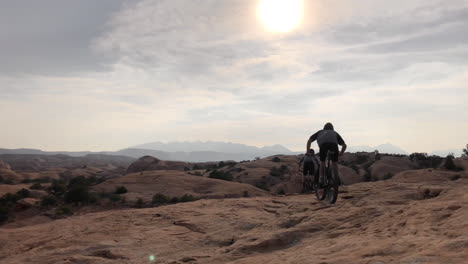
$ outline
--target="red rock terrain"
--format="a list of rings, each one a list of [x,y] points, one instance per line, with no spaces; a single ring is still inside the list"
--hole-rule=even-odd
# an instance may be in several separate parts
[[[119,210],[77,215],[47,223],[18,228],[0,228],[0,263],[219,263],[326,263],[330,264],[349,263],[387,264],[394,263],[468,263],[468,175],[464,173],[449,172],[436,170],[415,170],[400,173],[386,181],[360,183],[344,187],[336,204],[331,206],[324,202],[318,202],[313,195],[298,195],[207,200],[151,208]]]

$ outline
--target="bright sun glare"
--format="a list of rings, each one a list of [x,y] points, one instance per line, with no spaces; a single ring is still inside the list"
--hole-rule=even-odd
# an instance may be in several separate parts
[[[258,16],[264,25],[269,31],[276,32],[287,32],[297,27],[301,23],[303,16],[303,0],[260,0],[258,6]]]

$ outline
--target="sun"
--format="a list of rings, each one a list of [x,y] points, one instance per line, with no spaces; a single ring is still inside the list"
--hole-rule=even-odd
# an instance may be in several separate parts
[[[257,12],[259,18],[267,30],[274,32],[287,32],[299,26],[303,18],[303,6],[304,8],[303,0],[260,0],[258,6]]]

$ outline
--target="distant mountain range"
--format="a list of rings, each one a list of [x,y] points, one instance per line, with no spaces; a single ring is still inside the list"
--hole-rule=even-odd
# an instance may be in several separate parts
[[[92,154],[99,154],[125,156],[134,158],[138,158],[147,155],[153,156],[163,160],[197,162],[201,162],[231,160],[237,161],[246,160],[251,160],[257,157],[263,157],[280,154],[289,155],[296,155],[303,152],[294,152],[281,145],[275,145],[262,147],[258,147],[235,143],[208,141],[206,142],[196,141],[194,142],[168,142],[170,143],[154,142],[142,144],[117,151],[111,152],[107,151],[99,152],[91,152],[87,151],[73,152],[60,151],[50,152],[34,149],[0,149],[0,154],[24,154],[47,155],[66,155],[74,157],[80,157]],[[371,146],[349,146],[347,152],[372,152],[377,150],[381,153],[398,154],[409,154],[408,152],[397,146],[388,143],[373,147]],[[456,157],[461,155],[461,150],[448,150],[429,153],[436,155],[445,156],[449,153],[454,153]]]
[[[47,155],[65,155],[79,157],[91,154],[95,154],[116,155],[137,158],[147,155],[153,156],[163,160],[198,162],[230,160],[240,161],[243,160],[251,160],[257,157],[263,157],[280,154],[289,155],[295,155],[300,153],[294,152],[280,145],[275,145],[259,148],[242,144],[210,141],[206,142],[196,141],[198,142],[172,142],[168,143],[154,142],[139,145],[113,152],[106,151],[100,152],[91,152],[87,151],[73,152],[58,151],[50,152],[34,149],[0,149],[0,154],[24,154]]]

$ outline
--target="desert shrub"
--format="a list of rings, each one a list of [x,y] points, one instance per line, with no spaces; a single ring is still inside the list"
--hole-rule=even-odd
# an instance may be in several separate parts
[[[170,203],[174,203],[174,204],[179,202],[179,198],[178,197],[174,197],[170,199]]]
[[[184,171],[189,171],[191,169],[189,167],[185,166],[184,169]]]
[[[443,190],[439,189],[435,189],[423,188],[418,190],[419,198],[422,199],[429,199],[437,197],[441,192]]]
[[[199,170],[204,169],[198,164],[196,164],[193,166],[193,170]]]
[[[448,170],[455,171],[459,171],[463,170],[463,169],[456,166],[453,160],[454,159],[454,155],[452,154],[447,155],[447,156],[445,160],[444,167]]]
[[[224,161],[219,161],[217,167],[220,168],[225,166],[225,165]]]
[[[357,155],[356,158],[356,162],[357,164],[361,164],[365,163],[369,161],[369,156],[365,155]]]
[[[127,187],[121,186],[117,187],[116,186],[115,194],[123,194],[128,192],[129,191],[125,188]]]
[[[41,190],[44,189],[44,186],[40,185],[42,184],[37,182],[33,184],[30,188],[31,189],[37,190]]]
[[[459,174],[454,175],[450,176],[450,180],[454,181],[461,178],[461,175]]]
[[[270,190],[266,183],[264,182],[258,182],[255,184],[255,188],[256,187],[263,190],[267,191],[271,191]]]
[[[71,188],[77,186],[86,186],[90,185],[88,179],[87,179],[83,176],[78,176],[71,179],[70,180],[68,184],[68,188]]]
[[[66,187],[64,183],[60,181],[55,181],[57,180],[53,181],[51,185],[48,189],[48,191],[52,194],[57,195],[61,195],[65,193],[66,191]]]
[[[271,176],[276,177],[280,177],[284,176],[284,174],[288,171],[288,167],[285,165],[281,165],[279,168],[275,167],[271,168],[270,173]]]
[[[463,149],[463,152],[462,157],[468,157],[468,145],[467,143],[466,148]]]
[[[4,179],[3,182],[5,184],[11,185],[14,184],[13,180],[8,178],[6,179]]]
[[[371,175],[367,170],[363,176],[363,181],[366,182],[370,182],[372,179]]]
[[[90,196],[87,186],[81,186],[77,185],[79,186],[74,186],[69,189],[65,194],[64,198],[65,202],[70,203],[78,204],[80,203],[85,204],[89,202]]]
[[[9,218],[9,208],[5,206],[0,205],[0,223],[7,221]]]
[[[222,171],[214,170],[209,174],[209,178],[218,179],[228,181],[232,181],[233,179],[233,175],[232,177],[231,173]]]
[[[374,156],[375,160],[381,160],[381,155],[378,150],[376,150],[374,151],[375,155]]]
[[[23,183],[31,183],[31,179],[26,178],[28,179],[24,179],[20,182]]]
[[[8,193],[4,195],[0,198],[0,205],[10,206],[14,204],[23,197],[17,194]]]
[[[179,199],[179,202],[189,202],[197,200],[196,198],[191,195],[185,194]]]
[[[114,193],[110,193],[112,194],[109,194],[108,199],[113,202],[117,202],[121,200],[122,197],[118,194]]]
[[[255,157],[254,160],[256,161],[262,159],[259,157]]]
[[[152,204],[156,204],[156,205],[160,204],[164,204],[169,203],[170,200],[169,197],[166,196],[162,194],[159,193],[155,194],[152,198]]]
[[[142,198],[138,198],[135,204],[135,207],[140,208],[142,208],[144,206],[144,202]]]
[[[98,200],[98,195],[95,193],[89,193],[89,200],[88,202],[92,204],[94,204],[98,203],[99,199]]]
[[[284,188],[283,190],[282,188],[278,190],[277,193],[279,195],[284,195],[285,193]]]
[[[275,157],[271,159],[273,160],[271,161],[276,162],[281,162],[281,159],[279,157]]]
[[[22,197],[19,199],[26,198],[30,197],[30,191],[26,189],[22,188],[24,189],[19,190],[16,194],[20,197]]]
[[[58,216],[66,216],[71,215],[73,214],[72,210],[68,207],[63,206],[61,207],[60,207],[55,210],[55,214]]]
[[[442,163],[443,159],[444,158],[434,155],[429,156],[425,153],[413,153],[409,155],[409,159],[414,162],[417,163],[418,166],[422,168],[436,168]]]
[[[44,197],[43,197],[40,203],[42,207],[54,206],[58,204],[58,202],[57,198],[53,195],[48,195]]]
[[[392,178],[394,175],[391,173],[387,173],[383,176],[383,180],[387,180]]]
[[[243,190],[243,197],[249,197],[249,193],[246,189],[244,192]]]

